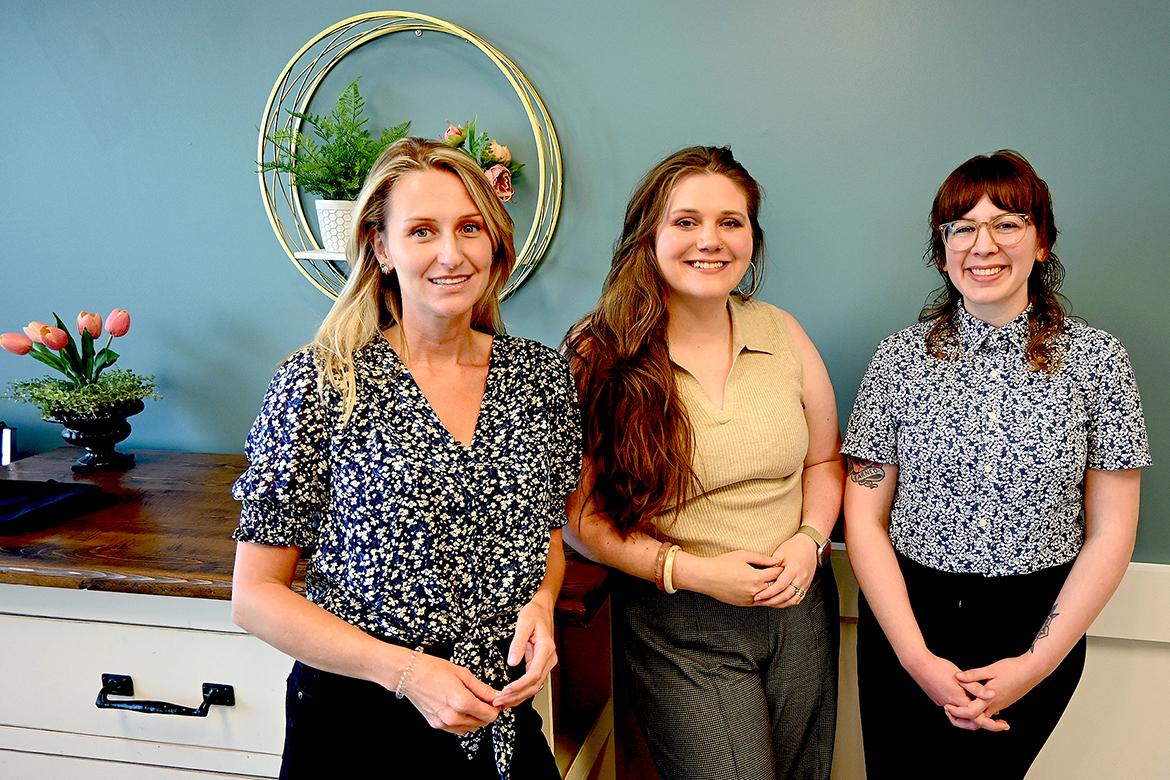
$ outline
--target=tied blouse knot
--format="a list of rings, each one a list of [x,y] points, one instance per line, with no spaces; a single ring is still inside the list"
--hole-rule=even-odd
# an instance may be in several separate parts
[[[451,660],[498,690],[509,683],[503,651],[514,633],[518,610],[531,600],[544,578],[551,531],[565,525],[565,498],[577,485],[581,456],[581,434],[575,388],[566,361],[551,349],[523,339],[497,335],[493,340],[487,382],[473,440],[466,446],[451,437],[388,342],[380,336],[354,354],[358,402],[347,425],[341,426],[342,398],[328,383],[318,383],[318,367],[309,347],[292,354],[273,379],[245,446],[250,467],[234,486],[233,496],[243,504],[234,540],[313,549],[306,570],[306,598],[370,634],[406,646],[454,645]],[[506,779],[514,738],[514,714],[506,709],[491,726],[496,764]],[[460,738],[469,757],[477,750],[485,729]]]

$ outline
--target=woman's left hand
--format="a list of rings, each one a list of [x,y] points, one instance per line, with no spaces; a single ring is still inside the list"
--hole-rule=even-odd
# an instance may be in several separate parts
[[[943,706],[954,724],[963,728],[982,728],[995,731],[1007,729],[1002,720],[995,720],[995,716],[1025,695],[1047,675],[1034,660],[1026,655],[1003,659],[985,667],[957,672],[956,677],[960,685],[975,699],[970,705],[958,706],[948,704]]]
[[[798,533],[780,545],[773,553],[773,557],[779,560],[777,578],[755,596],[755,605],[781,608],[793,606],[801,602],[811,585],[816,573],[816,542],[804,533]]]
[[[523,676],[507,685],[491,704],[496,707],[503,708],[512,707],[535,695],[540,689],[557,661],[553,629],[553,604],[546,604],[542,594],[538,595],[520,610],[514,637],[509,649],[507,661],[509,666],[516,666],[522,659],[526,661],[526,670]]]

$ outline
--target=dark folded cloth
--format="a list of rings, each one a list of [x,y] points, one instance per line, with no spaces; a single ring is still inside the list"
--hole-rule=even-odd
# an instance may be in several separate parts
[[[42,509],[78,496],[98,490],[97,485],[78,483],[66,484],[51,480],[47,481],[0,480],[0,530],[6,524],[19,518],[28,519],[29,515]]]

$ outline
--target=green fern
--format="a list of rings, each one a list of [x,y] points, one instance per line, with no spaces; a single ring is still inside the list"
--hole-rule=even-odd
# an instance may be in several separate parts
[[[290,115],[300,119],[312,128],[320,143],[304,133],[283,129],[266,138],[277,150],[273,161],[258,163],[262,172],[278,170],[289,174],[294,185],[311,194],[334,200],[354,200],[359,193],[367,172],[385,148],[407,135],[410,121],[383,130],[380,138],[372,139],[364,126],[369,118],[363,117],[364,103],[358,89],[358,78],[346,87],[329,117],[289,111]]]

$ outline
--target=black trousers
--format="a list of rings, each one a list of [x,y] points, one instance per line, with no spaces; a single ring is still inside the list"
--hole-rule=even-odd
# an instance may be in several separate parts
[[[286,704],[286,738],[280,778],[291,780],[331,778],[402,777],[499,780],[490,736],[485,737],[472,761],[467,758],[455,735],[432,728],[407,698],[398,699],[379,684],[322,671],[296,661],[288,680]],[[515,707],[517,738],[509,777],[515,780],[560,780],[555,761],[541,730],[542,722],[529,700]]]
[[[959,770],[1002,780],[1024,777],[1065,710],[1083,671],[1086,642],[1084,636],[1053,673],[1000,715],[1011,726],[1007,732],[968,731],[952,726],[940,706],[936,706],[902,667],[863,596],[860,605],[857,649],[860,704],[867,774],[870,778],[936,778]],[[1050,612],[1072,563],[1025,575],[998,577],[947,573],[924,567],[899,554],[899,561],[915,616],[930,652],[954,662],[960,669],[973,669],[1028,652]]]
[[[615,623],[627,665],[623,671],[630,682],[632,706],[661,778],[672,780],[829,780],[835,733],[839,636],[838,596],[831,568],[819,571],[801,604],[789,608],[736,607],[688,590],[668,595],[646,581],[623,577],[614,592]]]

